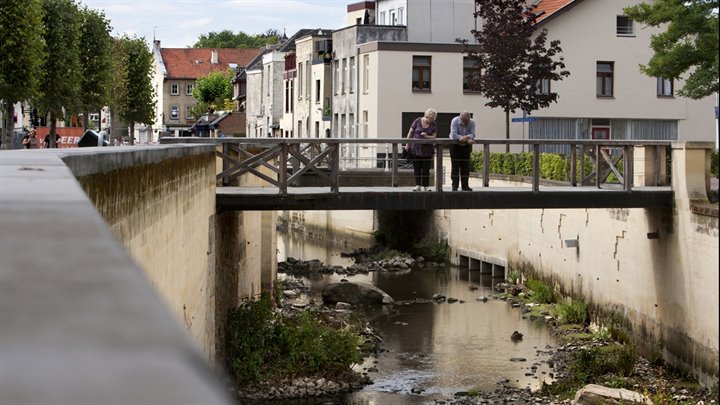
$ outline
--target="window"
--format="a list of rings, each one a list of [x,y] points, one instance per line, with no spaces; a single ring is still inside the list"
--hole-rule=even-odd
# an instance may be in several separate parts
[[[192,84],[187,84],[186,87],[186,95],[191,96],[194,88],[194,85]]]
[[[185,113],[186,120],[194,120],[194,118],[192,114],[192,110],[193,106],[189,105],[187,105],[186,108],[186,115]]]
[[[403,7],[399,7],[397,11],[397,25],[404,25],[404,9]]]
[[[474,59],[467,57],[463,57],[463,91],[467,93],[475,92],[479,92],[480,88],[479,89],[480,69],[476,65]]]
[[[347,63],[348,62],[347,58],[343,58],[342,61],[342,65],[341,78],[342,76],[341,83],[341,90],[342,94],[345,94],[346,90],[346,85],[348,68]]]
[[[355,63],[355,57],[350,57],[349,60],[349,81],[348,85],[350,93],[354,93],[355,89],[356,73],[355,75],[356,70]]]
[[[341,84],[340,81],[341,76],[340,73],[340,63],[339,59],[334,61],[335,66],[334,73],[334,78],[333,82],[335,87],[335,95],[339,94]]]
[[[348,114],[348,126],[349,126],[347,131],[349,139],[350,138],[356,138],[355,129],[355,116],[353,113],[349,113],[351,114]]]
[[[596,62],[596,97],[613,97],[613,80],[614,62]]]
[[[370,62],[369,55],[363,55],[364,74],[363,81],[363,92],[368,94],[369,88],[370,65]]]
[[[271,78],[270,70],[270,66],[267,66],[266,69],[265,77],[266,83],[266,96],[270,97]]]
[[[364,138],[368,138],[368,112],[367,110],[363,110],[363,122],[362,126],[363,130],[363,136]]]
[[[178,120],[179,118],[179,107],[177,106],[171,106],[170,109],[170,119],[173,120]]]
[[[309,101],[312,94],[312,83],[311,78],[312,70],[310,65],[310,61],[309,60],[305,62],[306,70],[306,91],[305,96]]]
[[[412,91],[430,91],[431,87],[431,56],[413,56],[412,85]]]
[[[657,78],[657,97],[673,97],[674,93],[674,86],[673,79]]]
[[[177,84],[171,84],[170,90],[170,94],[173,95],[179,95],[179,85]]]
[[[298,65],[298,80],[299,84],[298,93],[298,100],[302,99],[304,91],[304,78],[303,73],[304,65],[301,61]]]
[[[390,10],[389,13],[389,25],[397,25],[396,12],[395,10]]]
[[[538,80],[537,85],[536,94],[545,95],[549,95],[551,91],[550,89],[551,87],[551,83],[550,79],[542,79]]]
[[[320,103],[321,99],[321,82],[320,80],[316,80],[315,83],[315,103],[318,104]]]
[[[617,36],[635,36],[634,29],[634,21],[627,16],[622,15],[618,15],[617,17],[616,32]]]
[[[385,21],[386,12],[382,11],[384,12],[380,12],[379,19],[379,25],[385,25],[386,22]]]

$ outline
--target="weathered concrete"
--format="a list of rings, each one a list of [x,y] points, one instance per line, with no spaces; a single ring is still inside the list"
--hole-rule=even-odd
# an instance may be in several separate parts
[[[112,175],[113,171],[140,166],[163,166],[165,161],[183,160],[194,161],[208,155],[208,147],[99,148],[0,152],[0,326],[0,403],[230,403],[197,347],[191,341],[148,281],[148,276],[118,240],[77,181],[75,176]],[[147,240],[133,245],[152,251],[160,240]],[[203,235],[207,241],[207,224]],[[144,177],[142,181],[155,181]]]
[[[551,282],[564,293],[580,297],[607,315],[614,313],[628,325],[641,351],[646,355],[659,354],[670,363],[692,370],[705,385],[716,385],[718,381],[718,218],[693,213],[690,204],[706,195],[709,162],[706,158],[710,144],[674,144],[672,159],[672,176],[675,204],[673,209],[579,209],[557,210],[457,210],[438,212],[436,218],[441,235],[445,235],[454,251],[476,252],[508,262],[508,270],[531,271]],[[578,240],[578,248],[566,248],[566,240]],[[509,183],[492,182],[491,186],[509,186]]]

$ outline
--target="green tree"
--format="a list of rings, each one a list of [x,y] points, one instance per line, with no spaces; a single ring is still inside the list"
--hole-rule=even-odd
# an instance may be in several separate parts
[[[89,111],[99,111],[109,102],[111,73],[111,58],[112,38],[110,34],[111,29],[110,24],[103,13],[83,7],[81,11],[81,30],[79,55],[80,59],[81,75],[79,107],[84,117],[83,127],[86,131],[89,127]]]
[[[150,124],[155,120],[155,110],[154,91],[151,81],[151,74],[153,66],[153,56],[143,38],[129,37],[125,36],[120,39],[114,52],[119,54],[120,61],[116,66],[123,71],[115,73],[113,88],[123,87],[117,94],[113,94],[113,115],[129,125],[130,144],[134,144],[134,133],[135,123]]]
[[[193,90],[193,97],[200,103],[206,103],[215,110],[224,109],[225,100],[231,99],[233,94],[232,81],[234,77],[234,72],[230,70],[224,71],[219,70],[209,73],[207,76],[198,78],[195,88]]]
[[[40,111],[49,115],[50,127],[49,136],[51,147],[55,147],[56,122],[57,118],[65,118],[65,113],[77,112],[81,73],[79,53],[80,31],[80,22],[78,6],[73,0],[43,0],[43,7],[44,11],[43,26],[45,27],[44,36],[48,54],[43,67],[45,73],[41,84],[43,93],[36,103]]]
[[[41,0],[3,0],[0,10],[0,101],[5,108],[7,120],[4,124],[1,142],[4,148],[11,148],[10,138],[13,128],[14,103],[31,99],[38,96],[43,75],[42,67],[46,55],[42,24],[43,12]]]
[[[665,32],[651,36],[651,44],[654,54],[647,65],[640,65],[640,70],[648,76],[669,79],[686,78],[683,88],[677,92],[680,96],[696,99],[700,99],[718,92],[718,41],[718,0],[655,0],[652,5],[644,3],[623,9],[627,16],[638,22],[655,27],[668,24]]]
[[[477,72],[482,72],[469,78],[472,87],[489,99],[486,105],[492,108],[500,108],[505,112],[506,124],[506,139],[509,139],[510,113],[518,110],[531,111],[546,107],[557,100],[558,94],[549,90],[541,92],[543,82],[559,81],[570,74],[566,69],[561,54],[560,42],[556,40],[552,41],[547,45],[547,30],[537,31],[536,21],[537,15],[532,11],[536,6],[526,6],[527,0],[476,0],[476,17],[481,17],[484,26],[481,31],[472,30],[477,43],[477,48],[470,48],[467,41],[462,41],[466,46],[464,51],[474,62]],[[509,152],[509,144],[505,149]]]
[[[193,46],[195,48],[260,48],[268,45],[277,43],[279,36],[277,30],[269,30],[262,34],[256,35],[250,35],[240,31],[235,35],[231,30],[225,30],[201,35],[198,40]]]

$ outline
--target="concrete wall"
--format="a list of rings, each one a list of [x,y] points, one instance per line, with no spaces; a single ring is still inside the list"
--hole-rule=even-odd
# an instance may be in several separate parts
[[[215,349],[214,320],[212,297],[214,290],[214,264],[209,259],[210,228],[215,212],[215,159],[211,148],[202,154],[156,161],[132,161],[130,165],[114,167],[110,170],[79,176],[79,180],[88,196],[130,254],[144,270],[152,284],[168,305],[178,321],[184,325],[188,333],[212,362]]]
[[[232,403],[207,365],[208,353],[202,354],[184,331],[188,331],[197,344],[212,345],[201,326],[210,324],[211,270],[207,256],[209,225],[214,209],[214,184],[206,178],[214,173],[212,147],[158,146],[151,147],[24,150],[0,152],[0,299],[0,356],[2,363],[0,377],[0,403],[181,403]],[[91,192],[105,216],[113,222],[114,234],[75,178],[82,178],[85,186],[97,184]],[[187,240],[179,240],[172,230],[185,230]],[[108,191],[114,189],[119,200],[109,198]],[[118,181],[112,185],[102,180]],[[117,239],[125,237],[124,246]]]
[[[530,269],[559,288],[563,293],[579,297],[606,314],[614,312],[628,323],[633,337],[644,354],[659,354],[671,363],[692,369],[700,380],[709,385],[718,383],[718,214],[708,216],[692,213],[691,204],[706,201],[707,180],[705,175],[709,170],[708,144],[674,144],[672,159],[672,177],[676,200],[675,209],[529,210],[470,210],[437,212],[436,216],[441,236],[449,241],[457,262],[459,252],[471,252],[507,263],[509,269]],[[564,248],[564,240],[579,240],[579,248]],[[490,187],[512,186],[510,182],[491,181]],[[471,179],[471,187],[480,187],[481,179]],[[649,239],[648,233],[659,232],[659,239]]]

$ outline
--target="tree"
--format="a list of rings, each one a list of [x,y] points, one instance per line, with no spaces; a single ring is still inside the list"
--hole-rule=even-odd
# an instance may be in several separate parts
[[[134,144],[134,133],[135,123],[150,124],[155,120],[155,110],[154,91],[151,81],[151,74],[153,67],[153,56],[143,38],[122,36],[116,44],[113,53],[121,60],[115,65],[120,71],[115,74],[113,80],[113,89],[119,89],[118,93],[113,94],[112,109],[113,114],[129,125],[130,144]]]
[[[40,111],[49,115],[50,125],[49,138],[51,147],[55,147],[56,119],[65,117],[65,112],[77,112],[81,74],[79,52],[80,30],[79,10],[74,0],[43,0],[44,17],[43,21],[45,42],[48,52],[47,58],[43,66],[44,74],[41,86],[43,93],[36,103]]]
[[[109,101],[111,73],[111,59],[112,38],[110,34],[111,28],[109,22],[105,17],[104,13],[85,8],[80,11],[81,19],[81,29],[79,51],[81,74],[79,105],[80,110],[83,114],[84,118],[83,126],[86,131],[89,127],[89,111],[100,111]]]
[[[43,12],[41,0],[3,0],[0,10],[0,101],[3,105],[8,119],[4,124],[1,142],[4,148],[10,148],[13,128],[14,105],[18,102],[31,99],[38,96],[43,75],[42,68],[46,54],[43,36]]]
[[[192,93],[194,98],[200,103],[204,103],[216,110],[224,109],[225,100],[231,99],[233,94],[232,81],[234,77],[234,72],[230,70],[224,71],[219,70],[209,73],[207,76],[198,78],[196,85]]]
[[[700,99],[718,92],[718,41],[718,0],[655,0],[652,5],[644,3],[623,9],[627,16],[636,21],[653,27],[668,24],[665,32],[651,36],[651,47],[655,53],[646,65],[640,65],[640,71],[651,77],[670,79],[682,78],[687,74],[683,88],[677,92],[680,96],[696,99]]]
[[[278,43],[279,33],[277,30],[267,30],[264,34],[256,35],[250,35],[240,31],[236,34],[227,29],[219,32],[211,32],[200,36],[198,40],[193,46],[195,48],[260,48],[270,44],[274,44]]]
[[[482,30],[472,30],[478,46],[472,49],[466,41],[460,41],[465,44],[465,52],[474,62],[477,73],[468,79],[473,87],[490,100],[485,105],[494,108],[499,107],[505,112],[506,124],[506,139],[510,138],[509,133],[510,113],[518,110],[531,111],[546,107],[557,100],[558,94],[551,91],[541,91],[543,81],[559,81],[570,74],[566,69],[562,57],[554,59],[561,54],[560,41],[554,40],[547,46],[547,30],[536,31],[536,16],[533,12],[534,6],[526,6],[526,0],[476,0],[476,9],[475,16],[481,18],[483,22]],[[509,152],[509,144],[505,148]]]

